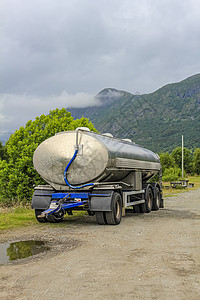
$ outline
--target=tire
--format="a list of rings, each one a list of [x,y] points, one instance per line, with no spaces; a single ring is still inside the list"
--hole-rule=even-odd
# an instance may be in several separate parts
[[[107,224],[112,225],[116,225],[120,224],[122,216],[122,200],[121,196],[118,192],[114,192],[112,198],[111,203],[111,207],[112,211],[106,212],[105,213]]]
[[[134,213],[140,213],[141,209],[140,211],[140,205],[138,204],[133,206]]]
[[[145,196],[145,203],[141,204],[141,210],[143,213],[147,213],[151,212],[151,211],[153,207],[153,194],[152,189],[150,185],[147,185]]]
[[[161,196],[160,189],[157,187],[155,187],[154,197],[153,206],[153,210],[159,210],[161,202]]]
[[[96,220],[99,225],[106,225],[107,223],[105,215],[105,212],[95,212]]]
[[[38,222],[43,223],[48,222],[47,218],[45,217],[38,217],[40,214],[41,216],[41,214],[44,210],[39,209],[35,209],[35,215]]]
[[[91,211],[87,211],[88,215],[90,216],[94,216],[95,214],[96,213],[92,211],[91,213]]]
[[[58,223],[62,221],[64,217],[64,210],[60,210],[59,212],[51,214],[47,216],[47,220],[52,223]]]

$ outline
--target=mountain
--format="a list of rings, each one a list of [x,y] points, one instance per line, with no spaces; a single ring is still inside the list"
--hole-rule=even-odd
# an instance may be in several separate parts
[[[181,136],[184,135],[184,146],[189,149],[193,149],[200,146],[200,73],[180,82],[167,85],[150,94],[134,95],[128,92],[111,88],[107,88],[103,90],[96,96],[100,102],[99,106],[88,107],[84,108],[67,108],[71,113],[74,118],[79,118],[83,116],[89,118],[98,130],[102,133],[108,132],[112,133],[114,137],[123,138],[129,138],[136,143],[141,145],[156,152],[167,151],[171,152],[175,148],[181,145]]]

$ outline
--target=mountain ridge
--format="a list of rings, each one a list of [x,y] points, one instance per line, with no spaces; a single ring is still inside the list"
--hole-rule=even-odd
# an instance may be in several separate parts
[[[192,149],[196,147],[200,147],[200,136],[199,132],[200,124],[200,73],[185,79],[177,83],[168,84],[149,94],[135,95],[128,92],[119,90],[112,88],[106,88],[99,92],[96,97],[102,105],[83,108],[67,108],[71,113],[74,118],[79,118],[83,116],[89,118],[95,126],[101,133],[106,132],[112,133],[114,137],[123,138],[130,138],[135,142],[143,146],[156,152],[167,151],[171,151],[175,148],[181,145],[181,136],[184,135],[185,147]]]

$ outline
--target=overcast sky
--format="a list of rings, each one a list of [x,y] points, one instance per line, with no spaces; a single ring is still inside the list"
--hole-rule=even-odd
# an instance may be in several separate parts
[[[200,72],[200,0],[39,0],[0,0],[0,7],[0,133],[13,132],[28,121],[43,113],[47,114],[50,109],[72,106],[82,106],[91,105],[95,101],[94,96],[105,87],[110,87],[135,93],[149,93],[169,83],[180,81]],[[0,135],[1,140],[4,135]]]

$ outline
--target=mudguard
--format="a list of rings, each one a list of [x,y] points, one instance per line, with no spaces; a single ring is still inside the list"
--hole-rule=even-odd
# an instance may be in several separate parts
[[[94,191],[94,189],[90,199],[90,210],[91,212],[100,211],[104,211],[102,212],[108,211],[112,211],[111,204],[112,196],[114,192],[113,190],[102,190]]]
[[[52,193],[55,191],[52,189],[40,189],[36,188],[33,195],[32,199],[31,208],[34,209],[47,209],[49,207],[51,199]]]

